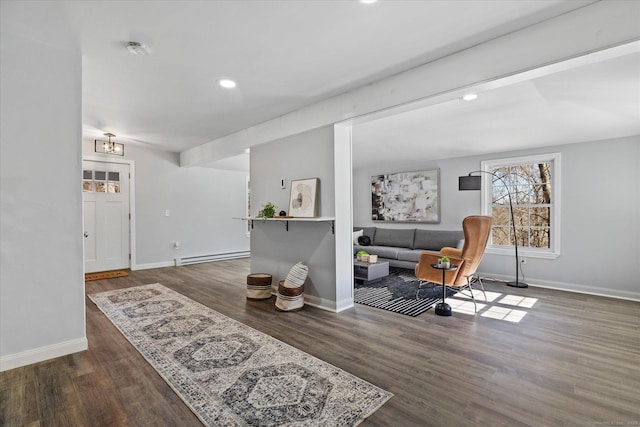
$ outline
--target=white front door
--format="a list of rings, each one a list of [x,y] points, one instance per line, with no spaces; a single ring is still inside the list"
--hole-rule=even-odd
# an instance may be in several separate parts
[[[129,196],[129,164],[124,164],[84,160],[83,166],[84,245],[85,273],[130,268],[130,247],[129,236],[130,231]]]

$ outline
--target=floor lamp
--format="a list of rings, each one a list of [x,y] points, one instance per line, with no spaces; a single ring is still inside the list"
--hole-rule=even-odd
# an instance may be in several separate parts
[[[508,286],[523,288],[527,288],[529,284],[519,281],[520,266],[518,254],[518,246],[511,194],[507,185],[503,178],[496,174],[488,171],[472,171],[466,176],[459,176],[459,191],[474,190],[481,190],[481,175],[471,175],[477,173],[485,173],[491,175],[498,180],[504,185],[508,195],[511,220],[513,229],[515,253],[516,267],[516,276],[514,282],[507,282]]]

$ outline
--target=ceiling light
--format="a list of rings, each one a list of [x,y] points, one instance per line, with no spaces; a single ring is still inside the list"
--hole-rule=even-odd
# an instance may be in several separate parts
[[[222,79],[218,80],[218,83],[221,87],[229,89],[237,87],[236,86],[236,82],[232,80],[228,79]]]
[[[361,3],[366,4],[370,4],[375,3],[379,0],[360,0]]]
[[[111,133],[104,133],[104,135],[108,137],[108,141],[99,140],[95,140],[94,144],[94,148],[95,152],[100,153],[110,154],[124,156],[124,145],[120,143],[117,143],[111,140],[111,138],[117,136]]]
[[[475,93],[469,93],[467,94],[466,94],[461,98],[465,101],[470,101],[474,100],[478,98],[478,95]]]
[[[128,50],[131,54],[138,55],[145,55],[149,54],[149,51],[146,45],[142,43],[133,41],[131,41],[126,44]]]

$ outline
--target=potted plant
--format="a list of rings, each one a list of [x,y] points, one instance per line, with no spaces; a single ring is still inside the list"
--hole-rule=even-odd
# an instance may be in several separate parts
[[[369,254],[365,251],[360,251],[356,253],[356,259],[359,261],[363,262],[367,262],[368,260]]]
[[[262,219],[265,220],[269,218],[273,218],[275,215],[277,208],[273,203],[269,202],[267,202],[267,203],[263,205],[261,210],[258,212],[257,217]]]
[[[450,268],[450,258],[449,258],[445,256],[445,257],[440,258],[438,263],[440,267],[445,268]]]

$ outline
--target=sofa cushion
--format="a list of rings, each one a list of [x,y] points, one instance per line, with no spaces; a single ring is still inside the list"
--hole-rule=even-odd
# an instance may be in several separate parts
[[[371,240],[373,242],[376,230],[376,227],[355,227],[354,226],[353,231],[363,230],[363,235],[368,236]]]
[[[362,230],[353,231],[352,235],[353,243],[354,244],[358,244],[358,238],[362,236],[363,236],[363,230],[361,229]]]
[[[413,248],[415,229],[391,229],[377,228],[375,234],[373,241],[373,245],[378,246],[386,246],[406,248]]]
[[[398,260],[403,261],[408,261],[418,263],[420,254],[424,252],[430,252],[438,255],[438,251],[433,251],[421,249],[414,249],[412,250],[401,250],[398,254]]]
[[[405,249],[395,247],[383,246],[362,246],[358,245],[354,247],[354,254],[361,250],[365,251],[369,254],[377,255],[381,258],[397,259],[398,253]]]
[[[413,248],[418,249],[422,249],[438,251],[444,247],[451,247],[456,248],[458,245],[460,240],[465,238],[462,230],[421,230],[416,230]]]

